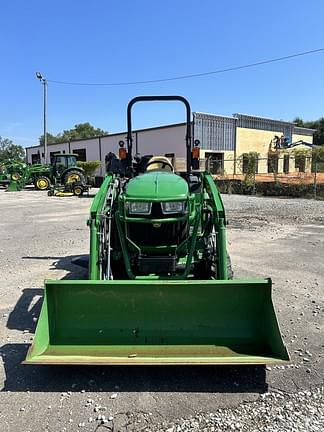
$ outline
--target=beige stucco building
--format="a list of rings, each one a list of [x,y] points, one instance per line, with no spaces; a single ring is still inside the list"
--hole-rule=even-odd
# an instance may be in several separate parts
[[[235,114],[231,117],[200,113],[194,113],[195,135],[201,142],[202,154],[205,159],[213,158],[219,162],[213,165],[219,173],[228,174],[245,174],[245,159],[251,151],[257,155],[256,168],[257,173],[262,174],[275,172],[282,173],[306,172],[311,170],[311,157],[306,157],[311,154],[314,130],[305,128],[297,127],[295,123],[244,114]],[[306,156],[304,161],[300,157],[296,160],[295,153]]]

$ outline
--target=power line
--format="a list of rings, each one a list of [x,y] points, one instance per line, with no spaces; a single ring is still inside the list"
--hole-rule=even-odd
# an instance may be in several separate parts
[[[147,84],[181,80],[201,77],[234,71],[250,68],[258,66],[286,60],[319,52],[324,51],[324,48],[319,48],[317,49],[311,50],[280,57],[256,62],[217,70],[199,73],[185,75],[166,78],[139,81],[123,82],[97,83],[90,83],[72,82],[53,80],[48,79],[47,81],[52,83],[65,85],[82,86],[127,86],[141,84]]]

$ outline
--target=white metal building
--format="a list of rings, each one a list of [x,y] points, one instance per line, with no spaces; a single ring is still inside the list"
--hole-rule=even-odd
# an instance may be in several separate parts
[[[134,154],[138,152],[142,155],[149,154],[168,154],[170,158],[177,156],[179,160],[184,160],[186,152],[185,143],[185,123],[176,124],[163,126],[133,131],[133,150]],[[105,157],[107,153],[112,152],[118,154],[118,144],[120,140],[126,141],[126,132],[121,132],[88,139],[84,139],[52,144],[48,144],[48,155],[52,156],[57,153],[77,153],[79,156],[79,160],[100,160],[102,164],[98,174],[103,175],[105,168]],[[44,147],[40,145],[26,148],[27,160],[28,163],[36,163],[44,158]]]

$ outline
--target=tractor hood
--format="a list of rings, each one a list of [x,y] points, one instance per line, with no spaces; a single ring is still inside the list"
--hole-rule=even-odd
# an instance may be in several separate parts
[[[164,172],[151,172],[140,175],[129,181],[126,190],[126,197],[142,199],[144,200],[149,199],[187,199],[189,191],[187,182],[182,178],[176,174]]]

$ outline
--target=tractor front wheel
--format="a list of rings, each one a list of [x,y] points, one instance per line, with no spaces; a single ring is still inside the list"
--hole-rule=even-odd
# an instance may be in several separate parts
[[[41,190],[45,190],[49,189],[50,185],[50,180],[48,177],[44,176],[41,176],[36,179],[35,184],[36,189]]]
[[[74,195],[78,196],[82,196],[84,191],[84,190],[81,184],[75,184],[72,189],[74,194]]]
[[[64,184],[69,183],[73,183],[78,182],[82,184],[86,183],[85,182],[85,178],[83,173],[79,171],[75,170],[70,170],[64,177]]]
[[[208,279],[210,278],[218,280],[219,278],[217,267],[218,265],[216,236],[216,232],[214,228],[206,240],[205,251],[205,255],[203,259],[195,265],[195,277],[199,279]],[[227,279],[233,279],[234,275],[230,257],[227,251],[226,265],[227,269]]]

